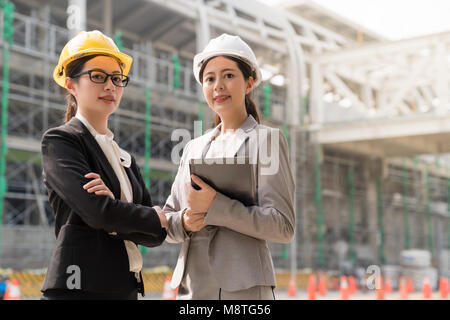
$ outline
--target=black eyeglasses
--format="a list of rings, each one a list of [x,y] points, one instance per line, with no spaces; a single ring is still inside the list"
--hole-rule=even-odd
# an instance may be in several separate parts
[[[106,82],[110,76],[111,79],[113,84],[118,87],[126,87],[128,83],[129,79],[129,77],[121,74],[109,74],[105,72],[98,70],[87,70],[89,71],[82,72],[71,77],[72,78],[76,78],[82,76],[80,75],[88,74],[90,79],[92,82],[101,84],[106,83]]]

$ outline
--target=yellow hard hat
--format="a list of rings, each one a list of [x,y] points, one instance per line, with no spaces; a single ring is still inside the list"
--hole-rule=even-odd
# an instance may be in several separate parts
[[[120,52],[118,48],[112,39],[101,32],[97,30],[92,31],[83,31],[79,33],[67,43],[61,52],[58,64],[55,68],[53,73],[53,77],[57,84],[65,88],[65,80],[66,76],[65,71],[67,65],[71,62],[85,56],[97,54],[102,54],[114,57],[114,58],[118,59],[121,64],[123,75],[127,75],[130,69],[133,59],[128,55]]]

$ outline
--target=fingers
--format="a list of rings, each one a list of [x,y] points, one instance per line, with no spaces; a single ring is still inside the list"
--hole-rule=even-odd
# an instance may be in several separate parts
[[[98,190],[100,191],[95,191],[95,194],[98,195],[107,195],[107,196],[111,195],[111,192],[107,190]]]
[[[200,230],[204,227],[203,220],[204,219],[196,220],[192,220],[192,218],[190,218],[186,217],[184,224],[187,228],[187,231],[191,231],[196,232]]]
[[[109,191],[105,190],[99,190],[101,191],[96,191],[95,194],[98,195],[105,195],[111,197],[113,199],[115,199],[114,195]]]
[[[83,177],[88,178],[92,178],[97,179],[95,178],[100,178],[100,175],[92,172],[87,174]]]
[[[102,180],[100,176],[100,175],[97,174],[92,172],[87,174],[86,173],[85,178],[87,178],[94,179],[84,185],[83,188],[89,193],[94,193],[97,195],[105,195],[111,197],[112,199],[116,199],[112,193]]]
[[[92,193],[98,191],[104,190],[110,192],[110,190],[104,185],[97,185],[92,187],[91,187],[88,189],[87,190],[88,193]]]
[[[87,183],[83,186],[84,189],[88,189],[94,186],[99,185],[104,185],[104,182],[100,179],[102,178],[97,178]]]
[[[202,180],[202,179],[197,176],[193,174],[192,173],[191,178],[195,184],[196,184],[202,189],[209,186]]]
[[[194,225],[203,224],[204,219],[204,215],[196,215],[192,216],[187,216],[186,218],[190,224]]]
[[[195,232],[200,230],[204,227],[205,227],[204,221],[205,213],[200,212],[196,212],[190,209],[188,209],[184,212],[183,217],[183,223],[187,231],[191,231]]]
[[[191,231],[196,232],[200,231],[202,229],[206,226],[202,221],[196,221],[198,222],[193,222],[190,226]]]
[[[193,174],[192,173],[191,178],[192,181],[186,182],[186,186],[188,191],[201,191],[210,188],[212,188],[200,178],[197,176]],[[200,190],[197,189],[192,186],[192,183],[192,182],[196,184],[199,188],[200,186]]]
[[[203,216],[207,213],[203,212],[196,211],[190,208],[188,208],[187,210],[186,208],[185,214],[192,216],[197,215],[203,215]]]
[[[103,185],[98,185],[100,186],[95,186],[91,188],[86,190],[89,193],[94,193],[94,191],[96,195],[105,195],[110,197],[113,199],[115,199],[114,195],[112,193],[107,187]]]
[[[203,223],[204,219],[204,215],[199,214],[197,215],[186,215],[185,218],[185,223],[186,221],[188,225],[198,224],[199,222]]]

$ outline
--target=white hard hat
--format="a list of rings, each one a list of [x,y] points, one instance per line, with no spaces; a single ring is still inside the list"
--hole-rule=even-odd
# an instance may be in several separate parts
[[[199,78],[199,74],[204,62],[213,57],[218,56],[230,56],[238,58],[249,65],[256,74],[256,80],[255,78],[253,88],[256,88],[260,84],[262,77],[255,55],[251,48],[238,36],[233,36],[224,33],[218,37],[210,40],[208,44],[201,53],[195,55],[193,63],[193,69],[194,75],[197,81],[202,84]]]

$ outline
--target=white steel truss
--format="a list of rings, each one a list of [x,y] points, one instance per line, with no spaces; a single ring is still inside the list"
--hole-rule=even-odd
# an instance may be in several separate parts
[[[442,115],[448,114],[450,107],[449,82],[450,62],[450,33],[444,33],[419,38],[378,44],[372,44],[352,49],[344,49],[337,52],[323,54],[314,58],[312,63],[319,69],[314,85],[328,86],[326,91],[339,95],[341,99],[346,98],[351,100],[352,106],[367,111],[362,115],[366,118],[383,118],[407,115],[431,113]],[[323,122],[323,106],[318,95],[313,98],[320,104],[316,106],[319,111],[315,122]]]

